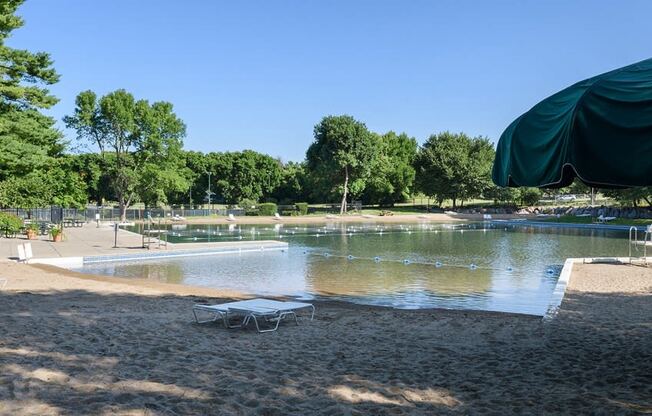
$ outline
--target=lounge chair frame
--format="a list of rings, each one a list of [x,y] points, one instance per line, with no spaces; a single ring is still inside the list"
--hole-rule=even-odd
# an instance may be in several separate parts
[[[277,331],[281,321],[287,318],[293,318],[298,326],[298,319],[296,311],[303,309],[311,309],[310,320],[314,320],[315,309],[314,305],[307,303],[287,301],[289,302],[284,302],[266,299],[251,299],[249,300],[233,302],[217,305],[206,305],[198,304],[193,306],[193,314],[197,323],[213,322],[222,319],[225,328],[244,328],[253,320],[258,333]],[[207,312],[213,315],[208,319],[200,320],[197,313],[199,311]],[[273,323],[273,327],[266,329],[261,329],[260,321],[269,323]],[[242,316],[243,318],[241,322],[237,324],[230,323],[232,317]]]

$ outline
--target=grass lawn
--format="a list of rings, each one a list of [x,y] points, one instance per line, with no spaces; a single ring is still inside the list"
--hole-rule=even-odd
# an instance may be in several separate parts
[[[540,220],[543,221],[559,223],[589,224],[595,222],[595,219],[591,217],[562,216],[558,218],[556,217],[551,217]],[[635,219],[617,218],[613,220],[608,222],[608,224],[616,225],[637,226],[646,226],[652,223],[652,219]]]

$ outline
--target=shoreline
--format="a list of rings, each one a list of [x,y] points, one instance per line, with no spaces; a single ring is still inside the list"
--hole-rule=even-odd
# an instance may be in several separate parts
[[[69,414],[261,414],[272,415],[339,414],[569,414],[634,414],[652,412],[652,385],[648,384],[652,368],[652,339],[649,335],[649,318],[652,314],[652,269],[633,266],[597,264],[576,264],[558,314],[548,323],[534,316],[495,312],[437,309],[403,310],[333,301],[316,301],[316,320],[282,324],[277,332],[259,334],[251,328],[226,330],[220,323],[194,324],[191,310],[193,303],[220,303],[243,297],[242,293],[141,280],[83,274],[51,266],[4,263],[0,277],[8,281],[0,294],[0,314],[4,336],[0,337],[0,414],[50,415]]]
[[[374,223],[391,223],[448,222],[483,221],[483,214],[463,214],[425,213],[423,214],[397,214],[389,216],[368,215],[318,216],[314,215],[296,216],[283,216],[278,219],[272,217],[250,216],[236,216],[234,221],[230,221],[225,217],[194,217],[175,222],[166,217],[164,224],[242,224],[246,225],[271,224],[310,224],[367,222]],[[532,218],[532,215],[501,214],[493,214],[492,219],[507,219]],[[142,223],[142,221],[136,221],[136,223]]]

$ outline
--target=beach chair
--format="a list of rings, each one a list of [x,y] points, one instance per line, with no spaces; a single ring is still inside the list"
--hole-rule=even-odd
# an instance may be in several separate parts
[[[17,246],[18,260],[21,263],[27,263],[27,258],[25,253],[25,249],[23,244],[20,244]]]
[[[236,221],[236,220],[233,214],[228,214],[227,221],[232,221],[230,222]]]
[[[281,321],[286,318],[290,317],[294,319],[298,326],[297,311],[306,309],[310,311],[310,320],[314,319],[315,308],[312,304],[300,302],[288,301],[279,301],[267,299],[257,298],[248,300],[227,303],[216,305],[194,305],[193,312],[197,323],[211,322],[222,319],[226,328],[244,328],[253,320],[259,333],[276,331]],[[205,320],[199,320],[196,311],[209,312],[213,314],[212,318]],[[234,316],[243,318],[239,324],[231,325],[229,321]],[[260,322],[272,323],[271,327],[267,329],[261,329]]]
[[[282,219],[279,213],[277,213],[279,212],[275,213],[273,219],[276,220],[280,221]]]
[[[483,214],[483,220],[486,221],[491,221],[492,219],[492,215],[490,214]]]
[[[614,220],[618,217],[610,216],[604,216],[601,214],[597,219],[598,223],[606,224],[607,223],[610,221]]]
[[[209,322],[213,322],[219,319],[222,319],[225,327],[228,328],[234,328],[241,327],[243,324],[237,325],[231,325],[228,321],[228,315],[229,307],[240,302],[231,302],[227,303],[214,305],[200,304],[195,304],[193,307],[193,313],[195,320],[198,324]],[[208,313],[210,317],[207,319],[200,320],[198,316],[199,311]]]
[[[29,260],[33,258],[33,255],[31,243],[23,243],[25,244],[20,244],[17,246],[18,260],[21,263],[29,263]]]
[[[26,262],[30,262],[28,261],[33,258],[33,255],[31,243],[23,243],[25,255],[26,261]]]

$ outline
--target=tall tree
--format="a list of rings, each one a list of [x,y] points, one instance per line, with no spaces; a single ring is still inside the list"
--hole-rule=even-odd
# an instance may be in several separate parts
[[[236,204],[244,199],[258,201],[271,195],[280,183],[282,175],[282,166],[279,161],[270,156],[250,150],[245,150],[241,152],[213,153],[208,153],[208,168],[211,173],[216,188],[211,188],[228,203]]]
[[[38,110],[50,108],[59,101],[48,91],[47,86],[56,83],[60,77],[52,67],[52,61],[47,53],[10,48],[5,43],[14,30],[23,26],[23,20],[15,14],[18,7],[22,4],[23,0],[5,0],[0,2],[0,182],[14,176],[23,176],[40,169],[45,169],[52,161],[52,157],[60,155],[64,148],[61,133],[53,127],[55,120],[42,114]]]
[[[397,202],[405,201],[412,193],[415,174],[413,163],[417,153],[418,146],[416,140],[403,133],[399,135],[391,131],[377,138],[379,153],[373,168],[373,172],[366,186],[363,197],[365,201],[390,206]]]
[[[279,203],[284,204],[298,202],[306,201],[306,181],[305,164],[303,163],[287,162],[282,168],[282,177],[279,185],[274,191],[272,195]]]
[[[485,190],[491,186],[491,168],[494,156],[494,150],[492,144],[484,137],[471,138],[464,133],[456,134],[446,132],[430,136],[419,152],[415,161],[417,185],[423,193],[436,199],[440,204],[446,199],[451,199],[455,209],[457,201],[480,196]]]
[[[99,99],[93,91],[84,91],[77,96],[75,114],[64,118],[66,125],[77,131],[78,140],[90,142],[97,146],[104,161],[104,167],[109,175],[111,186],[118,200],[122,220],[126,219],[126,209],[138,198],[150,204],[163,200],[168,189],[188,188],[181,155],[182,139],[185,135],[185,124],[174,114],[172,104],[165,102],[156,102],[151,104],[145,100],[135,100],[133,95],[124,90],[117,90]]]
[[[631,205],[636,208],[637,208],[642,201],[648,206],[652,206],[652,187],[633,187],[635,188],[621,189],[605,189],[600,191],[606,196],[614,199],[622,205]]]
[[[307,151],[307,165],[312,172],[314,178],[319,178],[332,195],[336,189],[341,196],[340,214],[347,212],[347,198],[349,194],[358,195],[362,192],[371,173],[371,169],[378,152],[375,138],[367,129],[365,124],[348,115],[324,117],[314,128],[314,141]]]

